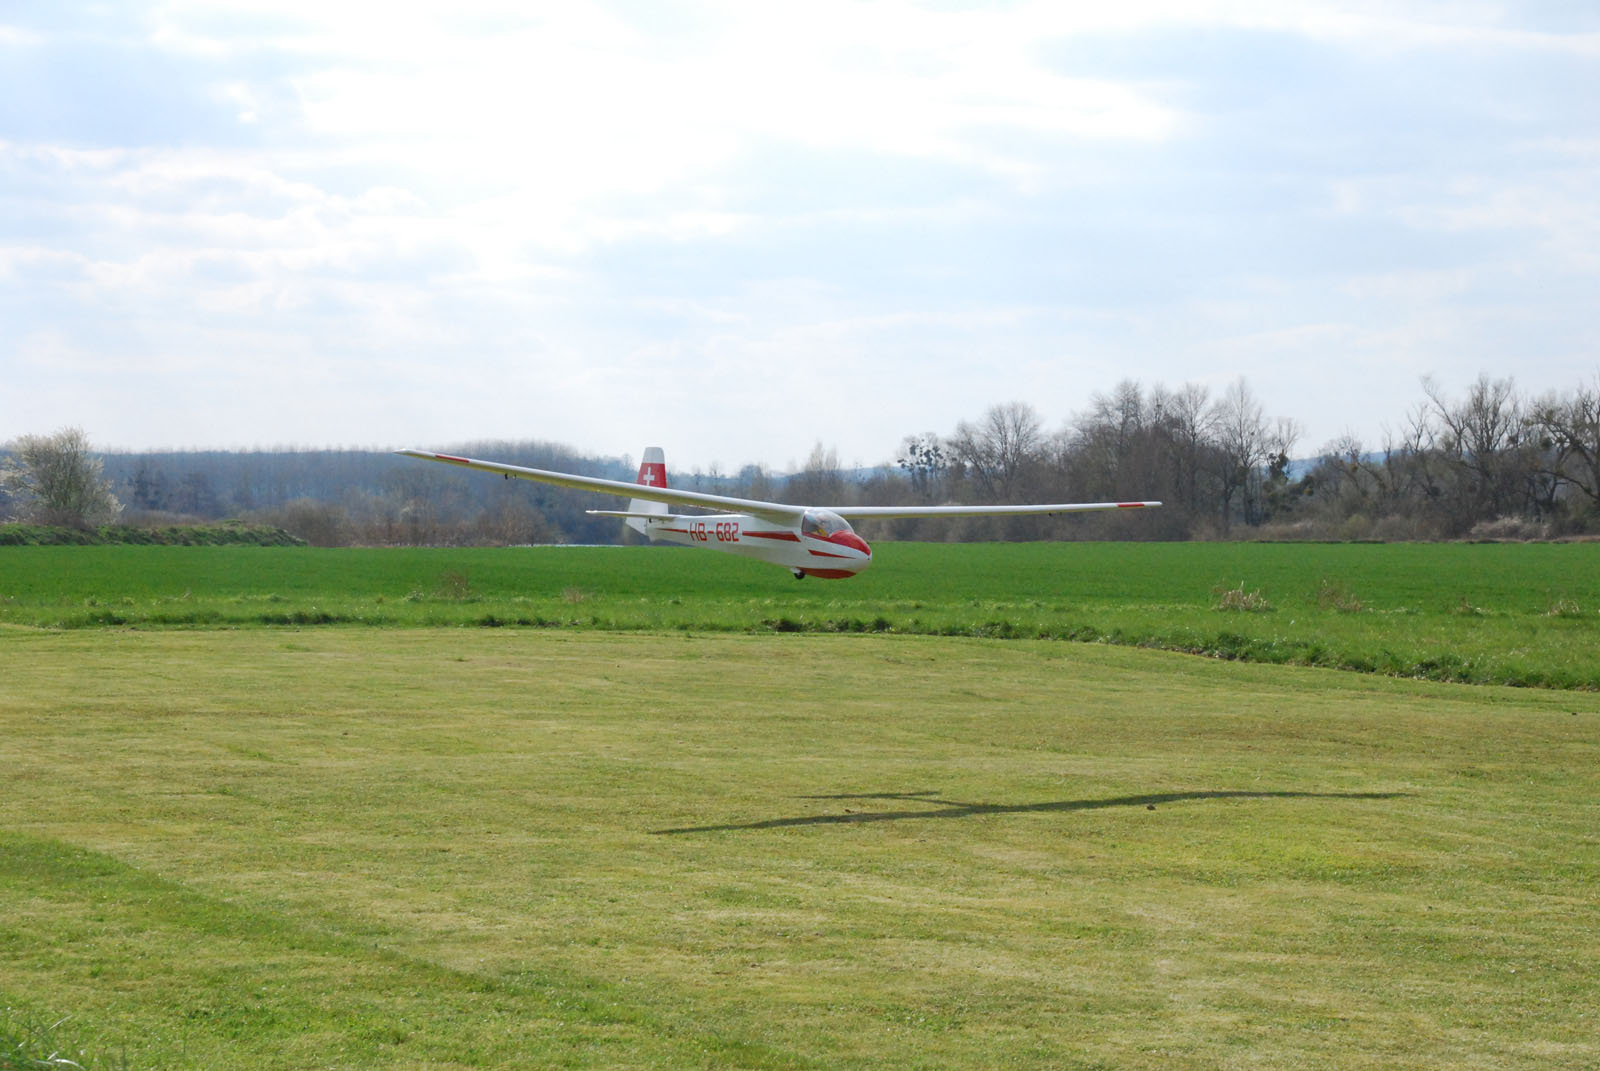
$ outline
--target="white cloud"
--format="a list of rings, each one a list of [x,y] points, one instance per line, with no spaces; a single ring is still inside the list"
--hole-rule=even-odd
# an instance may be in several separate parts
[[[780,5],[716,2],[643,8],[460,0],[447,8],[317,0],[174,0],[157,6],[43,14],[0,30],[20,73],[0,87],[21,104],[0,129],[0,313],[13,329],[0,374],[26,364],[41,393],[0,397],[0,422],[82,423],[68,378],[130,362],[140,375],[100,376],[99,438],[139,447],[190,421],[187,442],[320,441],[319,427],[373,442],[540,435],[597,450],[636,449],[650,427],[688,464],[803,458],[818,437],[868,461],[887,455],[907,432],[948,428],[999,401],[1029,400],[1058,422],[1120,378],[1225,384],[1244,372],[1283,414],[1339,426],[1369,419],[1373,397],[1397,400],[1370,421],[1395,419],[1421,370],[1532,362],[1547,379],[1574,368],[1600,263],[1593,201],[1600,134],[1579,87],[1597,51],[1593,21],[1500,4],[1211,2],[930,6],[897,0]],[[263,403],[282,432],[253,430],[247,400]]]

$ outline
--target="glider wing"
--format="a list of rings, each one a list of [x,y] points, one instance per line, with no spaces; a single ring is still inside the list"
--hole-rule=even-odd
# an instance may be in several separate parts
[[[696,507],[723,513],[746,513],[777,524],[796,526],[807,511],[806,506],[747,499],[524,467],[407,448],[397,452],[404,455],[568,488],[617,495],[625,498]],[[841,506],[824,508],[847,520],[993,515],[1039,515],[1161,507],[1160,501],[1119,502],[994,505],[897,506]],[[662,515],[627,511],[595,511],[589,512],[615,516],[658,518]]]
[[[427,451],[407,449],[397,452],[404,455],[502,475],[508,478],[524,479],[568,488],[616,495],[627,498],[698,507],[725,513],[746,513],[783,525],[796,525],[805,512],[804,506],[745,499],[643,484],[570,474],[448,455]]]
[[[832,512],[848,520],[991,515],[1039,515],[1161,507],[1161,501],[992,505],[894,506],[851,506],[829,507]]]

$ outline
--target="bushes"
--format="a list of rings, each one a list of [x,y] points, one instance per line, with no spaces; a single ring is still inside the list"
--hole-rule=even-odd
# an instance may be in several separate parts
[[[0,524],[0,546],[41,546],[129,544],[183,546],[220,546],[225,545],[302,546],[306,542],[278,527],[226,523],[218,525],[177,525],[161,527],[141,527],[125,525],[109,525],[91,529],[20,524]]]

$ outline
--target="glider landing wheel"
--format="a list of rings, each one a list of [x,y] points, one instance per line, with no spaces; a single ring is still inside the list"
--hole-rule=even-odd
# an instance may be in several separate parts
[[[806,575],[804,571],[798,568],[792,568],[791,570],[796,580],[805,580]]]

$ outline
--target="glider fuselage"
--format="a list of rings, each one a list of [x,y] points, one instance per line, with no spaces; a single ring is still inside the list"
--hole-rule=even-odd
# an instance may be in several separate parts
[[[873,557],[869,545],[841,518],[827,510],[808,509],[799,525],[784,526],[749,514],[672,515],[644,518],[642,533],[651,540],[718,550],[782,566],[797,574],[822,578],[846,578],[870,566]]]

